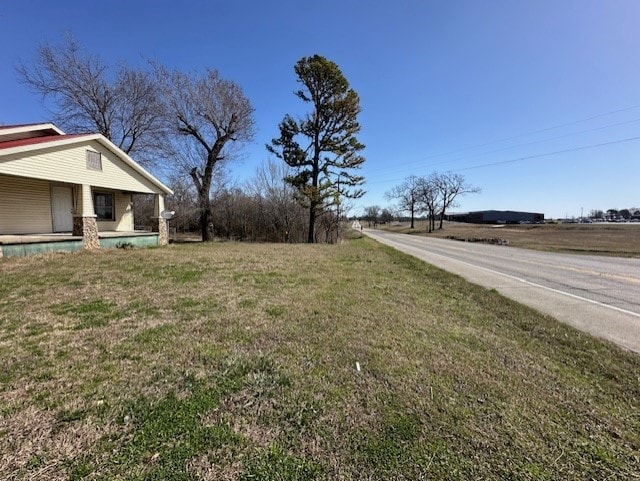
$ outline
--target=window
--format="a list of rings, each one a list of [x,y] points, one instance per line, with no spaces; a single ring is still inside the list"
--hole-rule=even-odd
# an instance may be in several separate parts
[[[86,153],[86,163],[87,169],[94,170],[102,171],[101,153],[87,150]]]
[[[104,220],[111,221],[115,220],[114,195],[109,193],[94,193],[94,209],[98,220]]]

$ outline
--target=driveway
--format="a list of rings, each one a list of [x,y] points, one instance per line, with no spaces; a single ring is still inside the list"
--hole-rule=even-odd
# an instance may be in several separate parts
[[[549,253],[510,247],[470,243],[365,229],[363,233],[376,240],[441,268],[459,275],[473,283],[495,289],[503,295],[534,308],[576,328],[613,342],[624,348],[640,353],[640,259],[633,259]]]

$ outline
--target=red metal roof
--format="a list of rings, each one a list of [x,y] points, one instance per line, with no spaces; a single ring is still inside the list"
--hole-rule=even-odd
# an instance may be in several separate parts
[[[6,149],[10,148],[43,143],[65,140],[68,139],[94,135],[92,134],[69,134],[65,135],[56,135],[44,136],[0,142],[0,149]]]
[[[17,128],[34,126],[41,125],[47,125],[51,123],[49,122],[39,122],[37,123],[20,124],[10,125],[0,125],[0,130]]]

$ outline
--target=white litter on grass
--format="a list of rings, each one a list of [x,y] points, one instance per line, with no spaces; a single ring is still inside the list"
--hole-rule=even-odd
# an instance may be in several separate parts
[[[360,372],[361,370],[360,363],[358,362],[356,362],[356,366],[357,372]]]

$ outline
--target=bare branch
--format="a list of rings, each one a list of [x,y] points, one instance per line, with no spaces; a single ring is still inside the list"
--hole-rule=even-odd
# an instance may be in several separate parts
[[[103,61],[97,56],[84,52],[72,36],[67,34],[60,45],[43,44],[37,49],[35,59],[29,64],[21,63],[16,67],[20,80],[41,97],[44,103],[50,102],[54,121],[67,131],[72,133],[97,131],[106,137],[128,154],[137,156],[137,160],[149,164],[164,145],[165,132],[162,127],[161,103],[157,97],[153,80],[148,73],[122,65],[114,75]]]
[[[197,190],[200,212],[200,221],[203,240],[210,240],[209,226],[211,211],[210,194],[214,170],[220,161],[230,158],[233,144],[241,144],[251,139],[254,132],[253,108],[239,86],[230,80],[222,79],[216,70],[209,69],[202,75],[193,74],[189,75],[177,70],[170,70],[155,62],[154,68],[164,103],[164,119],[167,129],[181,139],[182,149],[189,152],[189,173]],[[200,152],[198,156],[192,154]]]

